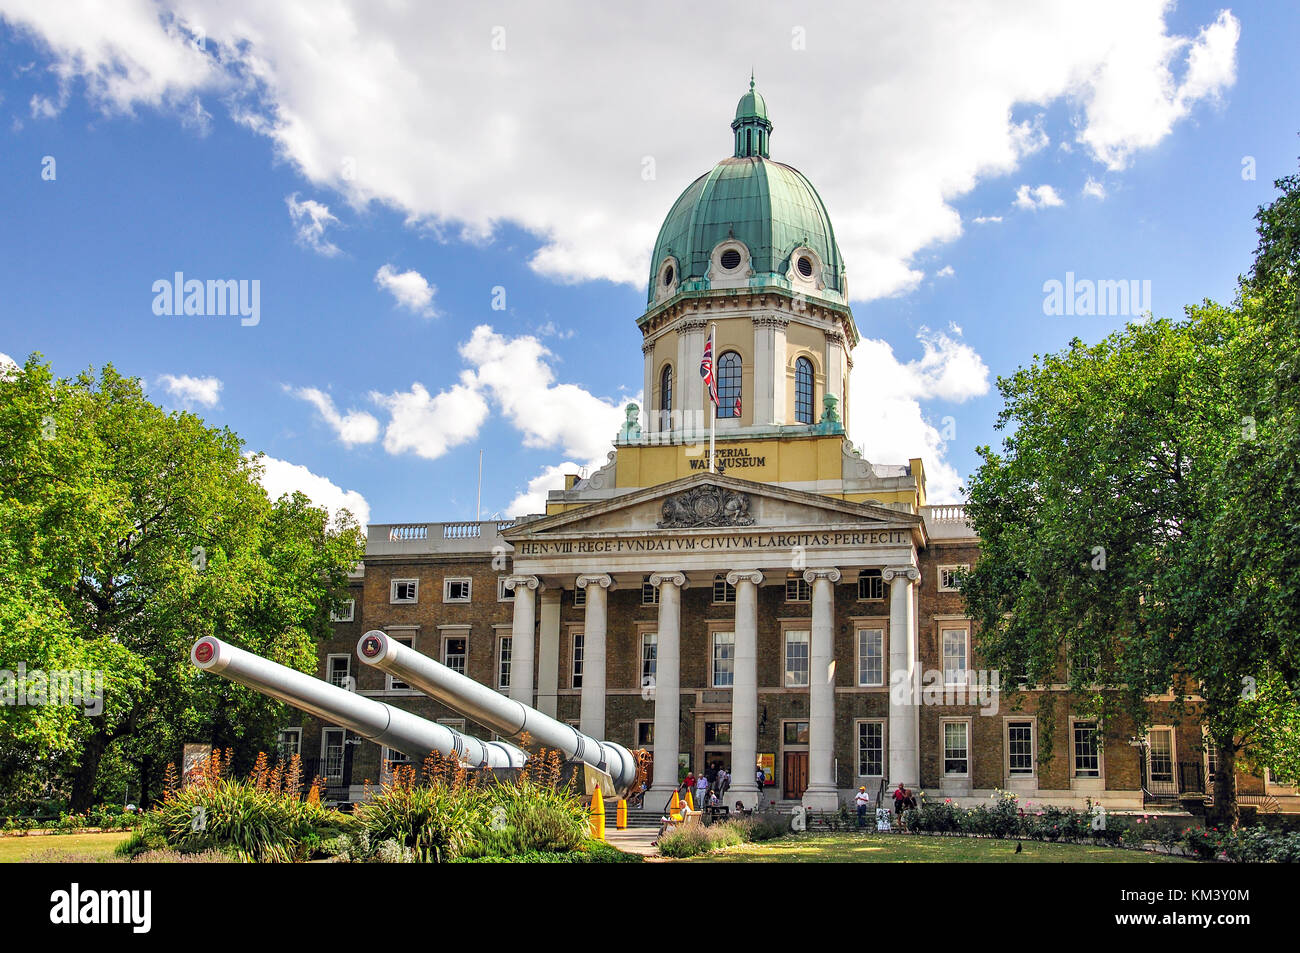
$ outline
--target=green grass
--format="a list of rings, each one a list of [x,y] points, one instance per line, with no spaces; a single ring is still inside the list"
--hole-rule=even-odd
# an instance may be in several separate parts
[[[1183,859],[1145,852],[1107,847],[1022,841],[1020,854],[1015,853],[1017,842],[1004,840],[863,833],[818,833],[787,836],[762,843],[749,843],[678,862],[784,863],[789,862],[864,863],[1169,863],[1189,862]]]
[[[44,860],[57,860],[58,856],[75,855],[80,859],[111,859],[117,845],[130,836],[128,832],[111,832],[107,833],[59,834],[29,836],[14,836],[0,837],[0,863],[26,862],[39,855]]]

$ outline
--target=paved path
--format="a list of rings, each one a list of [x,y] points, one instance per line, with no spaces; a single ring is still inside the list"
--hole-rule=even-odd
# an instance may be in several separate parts
[[[620,831],[611,827],[606,829],[606,839],[609,844],[628,853],[633,853],[648,857],[659,857],[657,849],[651,844],[657,837],[657,830],[653,828],[632,828]]]

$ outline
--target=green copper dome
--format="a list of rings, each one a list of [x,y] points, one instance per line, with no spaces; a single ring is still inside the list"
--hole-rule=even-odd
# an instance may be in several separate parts
[[[734,154],[691,183],[672,206],[659,232],[652,257],[648,299],[652,305],[667,295],[711,288],[774,287],[846,304],[844,266],[827,210],[815,188],[800,171],[767,157],[771,125],[763,98],[752,87],[739,101],[732,127],[735,137]],[[740,261],[730,249],[739,243]]]

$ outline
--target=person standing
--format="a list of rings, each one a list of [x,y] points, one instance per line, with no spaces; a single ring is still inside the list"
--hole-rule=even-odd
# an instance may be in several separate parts
[[[695,802],[698,809],[702,808],[706,802],[706,794],[709,788],[709,779],[705,773],[702,773],[696,780]]]
[[[758,764],[755,771],[755,775],[758,792],[756,807],[761,806],[766,785],[766,774],[762,765]]]
[[[857,826],[860,830],[865,826],[866,814],[871,799],[867,792],[865,786],[860,786],[855,797],[855,801],[857,816]]]

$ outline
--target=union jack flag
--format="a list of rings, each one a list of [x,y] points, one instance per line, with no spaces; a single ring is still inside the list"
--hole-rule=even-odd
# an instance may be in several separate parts
[[[707,340],[700,368],[700,373],[714,406],[719,406],[719,398],[713,364],[713,345],[712,336]]]
[[[734,407],[734,417],[738,418],[741,417],[741,411],[742,407],[741,398],[739,395],[735,398]]]

